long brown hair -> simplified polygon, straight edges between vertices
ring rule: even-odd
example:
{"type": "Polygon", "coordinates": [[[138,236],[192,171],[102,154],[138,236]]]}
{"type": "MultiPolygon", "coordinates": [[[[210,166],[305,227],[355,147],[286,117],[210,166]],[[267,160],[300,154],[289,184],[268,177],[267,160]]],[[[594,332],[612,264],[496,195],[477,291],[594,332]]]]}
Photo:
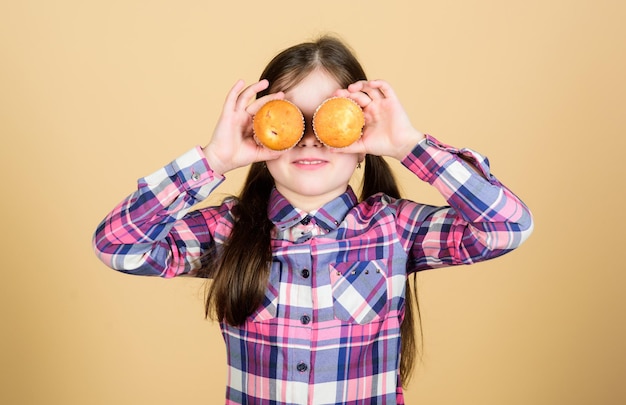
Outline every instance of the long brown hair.
{"type": "MultiPolygon", "coordinates": [[[[274,185],[274,180],[263,162],[251,164],[248,174],[234,210],[234,224],[230,235],[218,253],[211,251],[205,254],[199,275],[214,278],[208,290],[205,306],[206,316],[235,326],[240,325],[262,304],[267,286],[272,255],[271,246],[271,232],[273,225],[267,214],[269,197],[274,185]]],[[[258,96],[273,92],[289,90],[315,69],[323,69],[337,80],[343,87],[360,80],[366,80],[365,72],[351,50],[341,41],[332,37],[324,36],[313,42],[307,42],[289,48],[281,52],[272,59],[263,72],[260,79],[267,79],[271,86],[258,96]]],[[[414,360],[418,354],[414,326],[416,318],[421,326],[416,290],[412,291],[408,279],[406,285],[405,316],[401,328],[401,343],[400,372],[402,383],[406,385],[413,369],[414,360]],[[414,317],[414,308],[417,312],[414,317]]],[[[390,167],[382,157],[367,154],[360,198],[365,199],[378,192],[400,199],[400,192],[390,167]]]]}

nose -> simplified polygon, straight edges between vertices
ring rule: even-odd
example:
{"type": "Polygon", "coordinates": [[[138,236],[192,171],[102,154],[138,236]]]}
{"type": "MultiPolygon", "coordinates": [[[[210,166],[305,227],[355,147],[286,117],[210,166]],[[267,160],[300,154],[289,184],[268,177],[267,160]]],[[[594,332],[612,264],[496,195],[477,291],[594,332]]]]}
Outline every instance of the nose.
{"type": "Polygon", "coordinates": [[[313,131],[311,129],[307,129],[300,141],[298,142],[297,146],[300,147],[322,147],[323,145],[318,139],[315,135],[313,131]]]}

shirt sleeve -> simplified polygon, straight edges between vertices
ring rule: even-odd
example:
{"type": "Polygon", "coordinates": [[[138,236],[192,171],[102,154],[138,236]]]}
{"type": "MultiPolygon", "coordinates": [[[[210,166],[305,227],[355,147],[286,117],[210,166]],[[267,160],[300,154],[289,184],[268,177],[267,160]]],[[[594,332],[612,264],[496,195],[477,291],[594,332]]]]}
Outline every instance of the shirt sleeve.
{"type": "Polygon", "coordinates": [[[119,271],[132,274],[171,277],[188,274],[199,267],[199,259],[202,253],[212,242],[212,223],[218,220],[218,208],[209,209],[204,213],[197,211],[189,213],[192,206],[203,200],[223,181],[224,177],[213,172],[199,147],[196,147],[152,174],[138,180],[137,190],[122,201],[107,215],[97,228],[93,237],[93,246],[98,258],[108,266],[119,271]],[[211,215],[211,210],[217,211],[211,215]]]}
{"type": "Polygon", "coordinates": [[[533,229],[533,217],[527,206],[491,173],[488,159],[471,149],[458,149],[440,142],[428,134],[401,163],[423,180],[434,186],[448,202],[450,206],[434,207],[421,205],[403,200],[398,208],[398,223],[411,258],[408,271],[415,271],[452,265],[469,264],[500,256],[518,247],[529,237],[533,229]]]}

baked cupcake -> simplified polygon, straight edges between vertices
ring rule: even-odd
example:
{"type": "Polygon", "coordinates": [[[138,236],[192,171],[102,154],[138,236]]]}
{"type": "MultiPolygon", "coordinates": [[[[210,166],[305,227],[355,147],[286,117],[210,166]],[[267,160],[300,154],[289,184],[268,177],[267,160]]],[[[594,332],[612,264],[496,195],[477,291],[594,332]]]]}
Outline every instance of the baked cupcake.
{"type": "Polygon", "coordinates": [[[286,100],[277,99],[270,101],[263,105],[253,118],[253,130],[256,141],[261,144],[270,149],[280,151],[289,149],[296,145],[300,140],[304,133],[304,118],[302,113],[298,107],[292,103],[286,100]]]}
{"type": "Polygon", "coordinates": [[[362,109],[356,102],[351,99],[342,97],[334,97],[326,100],[319,106],[315,112],[313,119],[313,129],[316,136],[322,143],[330,147],[337,148],[345,147],[353,143],[361,137],[363,128],[365,122],[362,109]]]}

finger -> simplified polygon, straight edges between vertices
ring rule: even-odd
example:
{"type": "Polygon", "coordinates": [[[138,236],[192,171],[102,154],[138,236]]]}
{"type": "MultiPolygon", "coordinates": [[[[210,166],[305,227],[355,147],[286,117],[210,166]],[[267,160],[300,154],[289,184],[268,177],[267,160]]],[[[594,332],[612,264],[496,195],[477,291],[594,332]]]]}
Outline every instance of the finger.
{"type": "Polygon", "coordinates": [[[387,82],[383,80],[375,80],[371,82],[371,86],[377,89],[384,97],[389,98],[397,98],[397,96],[391,85],[387,82]]]}
{"type": "Polygon", "coordinates": [[[364,108],[372,102],[372,98],[367,94],[363,92],[356,92],[352,93],[349,93],[348,97],[353,100],[363,108],[364,108]]]}
{"type": "Polygon", "coordinates": [[[236,107],[237,110],[242,110],[246,108],[256,96],[257,93],[264,90],[269,86],[269,82],[265,79],[258,82],[252,84],[243,90],[239,96],[237,100],[236,107]]]}
{"type": "Polygon", "coordinates": [[[241,91],[245,86],[245,82],[240,79],[232,86],[227,95],[225,100],[224,107],[225,110],[231,110],[235,108],[238,96],[241,91]]]}
{"type": "Polygon", "coordinates": [[[284,92],[278,92],[276,93],[268,94],[253,101],[246,109],[247,112],[252,115],[255,115],[262,106],[266,103],[272,100],[279,99],[284,99],[284,92]]]}
{"type": "Polygon", "coordinates": [[[347,146],[340,148],[330,148],[331,153],[337,153],[358,154],[366,154],[367,152],[365,145],[362,139],[360,139],[355,142],[347,146]]]}
{"type": "Polygon", "coordinates": [[[378,85],[373,83],[379,82],[381,80],[361,80],[351,84],[348,86],[348,90],[353,91],[363,91],[363,89],[367,88],[371,88],[378,87],[378,85]]]}
{"type": "Polygon", "coordinates": [[[377,80],[373,80],[375,81],[370,81],[363,84],[361,91],[369,95],[372,100],[376,100],[381,99],[386,97],[381,88],[384,82],[377,80]]]}
{"type": "Polygon", "coordinates": [[[242,91],[237,100],[235,108],[238,110],[244,110],[250,103],[255,97],[258,92],[265,90],[269,86],[269,82],[265,79],[264,79],[249,86],[242,91]]]}
{"type": "Polygon", "coordinates": [[[367,82],[366,80],[360,80],[349,85],[347,89],[351,92],[357,92],[361,91],[363,87],[367,82]]]}
{"type": "Polygon", "coordinates": [[[334,97],[344,97],[346,98],[350,96],[350,92],[346,89],[337,89],[333,94],[334,97]]]}
{"type": "Polygon", "coordinates": [[[347,89],[350,93],[349,97],[356,101],[360,105],[364,108],[371,102],[377,100],[383,99],[385,96],[381,91],[378,84],[374,84],[370,81],[359,81],[349,85],[347,89]]]}
{"type": "Polygon", "coordinates": [[[358,104],[361,108],[365,108],[372,100],[368,96],[367,94],[360,92],[355,92],[353,93],[346,89],[337,89],[332,95],[332,97],[339,97],[348,98],[352,100],[358,104]]]}
{"type": "Polygon", "coordinates": [[[265,161],[274,160],[280,157],[285,151],[276,151],[262,146],[258,146],[258,152],[255,161],[265,161]]]}
{"type": "Polygon", "coordinates": [[[369,96],[372,100],[379,100],[384,98],[384,94],[378,89],[370,87],[363,88],[363,92],[369,96]]]}

